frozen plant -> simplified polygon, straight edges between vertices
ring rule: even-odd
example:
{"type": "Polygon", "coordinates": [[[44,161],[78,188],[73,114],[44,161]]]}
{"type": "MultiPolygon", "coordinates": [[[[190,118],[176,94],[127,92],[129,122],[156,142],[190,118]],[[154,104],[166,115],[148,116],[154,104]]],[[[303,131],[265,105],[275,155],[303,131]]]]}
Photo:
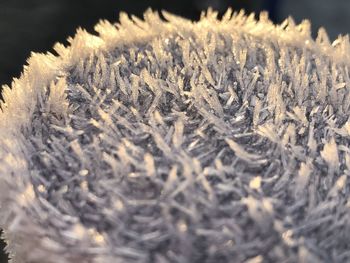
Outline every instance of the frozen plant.
{"type": "Polygon", "coordinates": [[[215,11],[208,10],[197,23],[163,12],[164,22],[156,12],[146,11],[143,20],[122,13],[118,24],[101,21],[96,27],[98,37],[79,29],[67,48],[57,43],[54,50],[59,54],[33,54],[19,79],[14,79],[11,88],[4,86],[0,117],[0,222],[12,261],[20,263],[66,263],[71,262],[106,263],[293,262],[350,262],[350,184],[348,179],[350,162],[350,112],[349,36],[341,36],[331,44],[322,28],[315,42],[310,35],[310,25],[307,20],[297,26],[290,17],[280,25],[273,25],[264,12],[258,21],[242,12],[234,13],[230,10],[219,20],[215,11]]]}

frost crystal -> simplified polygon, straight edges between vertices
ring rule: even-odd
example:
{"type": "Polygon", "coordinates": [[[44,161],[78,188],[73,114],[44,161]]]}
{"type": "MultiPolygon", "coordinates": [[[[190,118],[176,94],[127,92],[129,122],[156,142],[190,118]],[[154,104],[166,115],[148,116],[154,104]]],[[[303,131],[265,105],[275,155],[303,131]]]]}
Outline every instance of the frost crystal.
{"type": "Polygon", "coordinates": [[[69,262],[112,263],[143,262],[147,263],[228,262],[350,262],[350,256],[350,152],[349,143],[350,79],[348,67],[350,59],[349,38],[340,36],[332,45],[322,28],[316,41],[311,38],[309,21],[296,25],[290,17],[280,25],[273,25],[264,12],[258,21],[242,12],[234,13],[229,9],[220,21],[215,11],[208,10],[197,23],[163,12],[164,22],[157,13],[147,10],[143,20],[121,14],[119,24],[113,25],[103,20],[95,27],[100,36],[93,36],[80,28],[68,47],[58,44],[54,48],[59,55],[33,54],[20,79],[14,79],[11,89],[4,86],[0,117],[0,225],[4,230],[12,262],[65,263],[69,262]]]}

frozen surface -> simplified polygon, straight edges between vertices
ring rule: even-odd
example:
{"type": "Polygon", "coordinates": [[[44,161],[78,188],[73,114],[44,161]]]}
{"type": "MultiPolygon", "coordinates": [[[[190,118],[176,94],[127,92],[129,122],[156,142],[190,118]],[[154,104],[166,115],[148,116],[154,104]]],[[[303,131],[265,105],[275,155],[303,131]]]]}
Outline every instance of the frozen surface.
{"type": "Polygon", "coordinates": [[[80,29],[69,47],[55,46],[59,56],[34,54],[20,79],[14,81],[11,89],[5,87],[0,123],[0,225],[4,228],[9,250],[15,262],[95,262],[195,263],[204,262],[345,262],[350,261],[350,184],[348,179],[350,162],[349,138],[350,134],[349,110],[350,104],[349,37],[341,37],[331,44],[322,28],[316,41],[311,38],[309,21],[296,26],[291,18],[276,27],[262,13],[258,22],[240,12],[234,14],[229,10],[220,22],[215,12],[210,10],[196,23],[164,13],[165,23],[156,12],[147,11],[143,20],[121,14],[121,23],[114,25],[102,20],[96,27],[99,36],[93,36],[80,29]]]}

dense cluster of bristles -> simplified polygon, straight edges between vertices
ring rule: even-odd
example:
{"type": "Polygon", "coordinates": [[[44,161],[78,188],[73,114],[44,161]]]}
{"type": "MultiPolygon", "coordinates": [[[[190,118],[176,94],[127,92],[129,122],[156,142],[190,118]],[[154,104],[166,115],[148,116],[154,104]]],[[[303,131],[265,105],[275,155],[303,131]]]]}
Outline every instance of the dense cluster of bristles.
{"type": "Polygon", "coordinates": [[[350,260],[350,184],[348,179],[350,163],[350,76],[348,70],[350,49],[348,37],[341,37],[331,45],[325,32],[321,29],[316,42],[311,38],[309,22],[297,25],[290,19],[275,27],[263,13],[258,22],[251,16],[229,11],[218,21],[216,12],[210,10],[196,23],[163,12],[166,22],[156,13],[147,10],[143,21],[120,14],[120,24],[113,25],[103,20],[96,27],[100,37],[93,36],[80,29],[68,48],[57,44],[55,48],[59,56],[34,54],[20,79],[13,80],[12,89],[4,87],[0,118],[0,224],[4,229],[11,258],[16,262],[64,263],[69,262],[131,263],[268,262],[346,262],[350,260]]]}

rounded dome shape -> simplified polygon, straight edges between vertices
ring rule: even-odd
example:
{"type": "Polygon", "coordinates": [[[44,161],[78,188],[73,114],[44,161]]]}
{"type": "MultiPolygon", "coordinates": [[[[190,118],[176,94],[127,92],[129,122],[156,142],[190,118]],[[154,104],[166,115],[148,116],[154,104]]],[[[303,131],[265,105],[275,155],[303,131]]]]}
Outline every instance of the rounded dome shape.
{"type": "Polygon", "coordinates": [[[92,36],[80,28],[68,47],[57,44],[54,50],[59,54],[33,54],[21,77],[13,81],[12,88],[4,87],[0,118],[0,226],[4,228],[8,249],[14,262],[64,263],[69,262],[154,262],[158,263],[177,262],[345,262],[350,260],[350,185],[348,180],[350,161],[349,137],[350,133],[349,110],[350,105],[349,50],[349,37],[340,37],[332,45],[322,28],[316,41],[311,38],[309,21],[296,26],[291,17],[280,25],[273,25],[263,12],[258,21],[242,12],[234,13],[230,10],[219,20],[215,11],[208,10],[197,23],[163,12],[164,21],[157,12],[147,11],[143,20],[122,13],[118,24],[101,21],[96,27],[99,36],[92,36]]]}

